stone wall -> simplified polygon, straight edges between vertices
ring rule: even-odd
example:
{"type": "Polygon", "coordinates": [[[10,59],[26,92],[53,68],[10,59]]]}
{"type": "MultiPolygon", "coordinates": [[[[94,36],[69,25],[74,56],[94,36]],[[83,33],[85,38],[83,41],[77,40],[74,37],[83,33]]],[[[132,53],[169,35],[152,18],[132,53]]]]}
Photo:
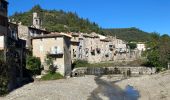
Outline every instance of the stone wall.
{"type": "Polygon", "coordinates": [[[77,68],[72,71],[72,75],[73,77],[75,76],[90,75],[100,75],[115,74],[128,74],[126,73],[130,70],[132,76],[135,75],[147,75],[154,74],[156,71],[156,69],[154,68],[142,67],[144,66],[134,67],[127,66],[125,67],[118,66],[116,67],[98,67],[94,68],[88,67],[77,68]]]}

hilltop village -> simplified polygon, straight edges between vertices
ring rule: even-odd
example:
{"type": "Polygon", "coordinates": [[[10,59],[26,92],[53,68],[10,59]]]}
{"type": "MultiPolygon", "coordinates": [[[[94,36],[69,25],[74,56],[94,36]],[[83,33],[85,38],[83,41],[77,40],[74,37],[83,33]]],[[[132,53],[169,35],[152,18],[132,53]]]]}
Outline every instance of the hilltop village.
{"type": "Polygon", "coordinates": [[[82,60],[87,61],[90,63],[94,63],[112,61],[132,61],[137,59],[141,56],[141,52],[146,50],[144,43],[138,43],[136,49],[131,50],[126,41],[120,39],[115,36],[105,36],[94,32],[90,33],[85,33],[77,32],[79,33],[71,32],[50,32],[42,27],[42,21],[37,12],[32,13],[32,25],[28,26],[22,25],[22,21],[17,23],[10,20],[8,20],[7,12],[8,10],[8,2],[4,0],[0,0],[1,4],[2,4],[0,12],[0,43],[1,55],[4,60],[8,64],[9,68],[9,82],[8,86],[10,90],[16,87],[16,83],[17,84],[22,81],[23,77],[25,77],[24,73],[26,66],[26,55],[30,53],[35,57],[37,57],[40,59],[43,70],[42,73],[46,73],[49,69],[49,67],[46,63],[47,56],[48,57],[52,58],[53,67],[54,65],[57,69],[57,72],[64,76],[70,76],[73,69],[72,64],[77,60],[82,60]]]}

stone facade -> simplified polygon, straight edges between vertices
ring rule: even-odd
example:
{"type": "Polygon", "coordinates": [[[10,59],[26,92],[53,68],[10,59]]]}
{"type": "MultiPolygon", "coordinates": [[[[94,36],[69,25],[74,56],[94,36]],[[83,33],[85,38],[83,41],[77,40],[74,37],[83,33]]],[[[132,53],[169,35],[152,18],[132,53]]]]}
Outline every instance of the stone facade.
{"type": "Polygon", "coordinates": [[[6,42],[5,46],[6,44],[6,61],[8,62],[9,70],[9,79],[10,77],[9,84],[9,90],[11,90],[21,85],[23,77],[23,70],[25,69],[26,65],[26,58],[25,60],[26,56],[25,49],[26,41],[22,40],[18,38],[18,25],[11,23],[9,23],[8,33],[7,35],[6,42]]]}
{"type": "Polygon", "coordinates": [[[101,57],[99,56],[101,56],[100,43],[100,38],[96,35],[98,34],[92,33],[90,34],[80,34],[80,38],[78,39],[80,39],[79,52],[79,58],[77,59],[85,60],[91,63],[96,63],[101,61],[101,57]]]}
{"type": "Polygon", "coordinates": [[[18,27],[18,34],[19,38],[24,39],[22,40],[26,40],[27,44],[26,42],[26,46],[29,50],[30,49],[32,48],[31,41],[31,37],[39,35],[48,34],[49,32],[42,29],[38,29],[33,27],[30,27],[19,24],[18,27]]]}
{"type": "Polygon", "coordinates": [[[39,57],[43,66],[44,66],[44,70],[48,70],[49,68],[49,66],[47,66],[45,60],[47,56],[48,55],[54,58],[53,62],[55,66],[57,66],[58,69],[56,70],[59,72],[63,75],[70,75],[71,71],[71,56],[70,51],[71,47],[71,41],[70,43],[71,36],[68,36],[64,34],[58,33],[53,33],[51,34],[35,36],[32,38],[33,52],[33,56],[39,57]]]}
{"type": "Polygon", "coordinates": [[[89,34],[85,33],[73,33],[77,35],[73,35],[72,33],[72,52],[72,57],[71,57],[73,61],[80,59],[81,60],[85,60],[91,63],[95,63],[109,61],[119,61],[133,59],[137,58],[133,56],[135,56],[137,52],[130,52],[130,50],[124,41],[115,37],[108,36],[108,37],[94,33],[89,34]],[[78,58],[77,56],[78,54],[78,58]]]}
{"type": "Polygon", "coordinates": [[[38,16],[37,13],[33,13],[33,25],[31,26],[26,26],[21,24],[23,23],[19,23],[18,26],[18,34],[19,38],[24,39],[22,40],[26,40],[26,47],[31,50],[32,48],[31,41],[31,37],[39,35],[49,34],[49,32],[42,28],[41,25],[41,20],[38,16]]]}
{"type": "Polygon", "coordinates": [[[0,34],[1,36],[7,34],[7,32],[8,28],[7,30],[8,24],[8,19],[7,14],[8,8],[7,10],[8,4],[9,3],[5,0],[1,0],[0,3],[0,34]]]}
{"type": "Polygon", "coordinates": [[[71,55],[72,63],[76,60],[78,59],[79,55],[79,45],[80,43],[79,38],[79,34],[77,33],[71,33],[72,36],[71,41],[71,55]]]}

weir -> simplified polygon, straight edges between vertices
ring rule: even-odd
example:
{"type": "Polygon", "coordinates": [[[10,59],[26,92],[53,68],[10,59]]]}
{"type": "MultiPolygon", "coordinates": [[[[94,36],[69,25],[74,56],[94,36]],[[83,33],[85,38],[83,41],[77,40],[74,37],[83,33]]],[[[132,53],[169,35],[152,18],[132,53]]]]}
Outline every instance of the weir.
{"type": "Polygon", "coordinates": [[[122,74],[127,76],[131,76],[132,74],[132,76],[139,75],[154,74],[156,71],[156,69],[155,68],[143,67],[144,66],[134,67],[125,66],[123,67],[89,67],[75,68],[72,72],[72,76],[75,77],[86,75],[102,75],[117,74],[122,74]]]}

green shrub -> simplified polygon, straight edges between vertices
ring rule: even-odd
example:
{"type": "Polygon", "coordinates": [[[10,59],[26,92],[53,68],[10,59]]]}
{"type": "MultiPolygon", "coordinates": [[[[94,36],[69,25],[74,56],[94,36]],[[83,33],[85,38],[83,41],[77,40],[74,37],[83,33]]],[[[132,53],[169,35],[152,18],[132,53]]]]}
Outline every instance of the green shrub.
{"type": "Polygon", "coordinates": [[[49,67],[49,71],[51,74],[55,73],[57,69],[54,65],[50,65],[49,67]]]}
{"type": "Polygon", "coordinates": [[[55,73],[57,72],[53,73],[49,72],[40,79],[45,80],[52,80],[63,79],[64,77],[59,73],[55,73]]]}
{"type": "Polygon", "coordinates": [[[28,56],[26,60],[26,68],[31,71],[33,75],[37,75],[41,73],[41,62],[39,58],[31,56],[28,56]]]}
{"type": "Polygon", "coordinates": [[[7,88],[8,84],[8,68],[4,61],[0,60],[0,96],[6,94],[8,91],[8,86],[7,88]]]}
{"type": "Polygon", "coordinates": [[[136,43],[129,43],[127,45],[131,48],[129,49],[134,49],[138,46],[137,45],[136,43]]]}

